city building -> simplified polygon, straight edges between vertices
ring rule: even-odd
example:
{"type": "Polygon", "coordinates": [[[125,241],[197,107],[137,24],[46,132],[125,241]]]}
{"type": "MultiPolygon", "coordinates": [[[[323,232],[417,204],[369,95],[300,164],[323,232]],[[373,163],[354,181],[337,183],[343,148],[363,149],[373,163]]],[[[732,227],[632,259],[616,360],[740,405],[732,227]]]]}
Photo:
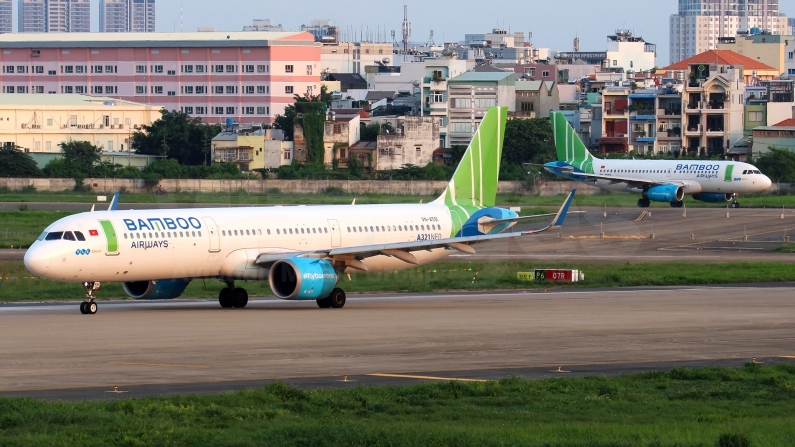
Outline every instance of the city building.
{"type": "Polygon", "coordinates": [[[300,31],[312,33],[315,37],[316,41],[321,41],[325,38],[333,35],[336,39],[336,29],[332,26],[331,20],[325,19],[316,19],[311,21],[309,25],[301,24],[300,31]]]}
{"type": "Polygon", "coordinates": [[[557,84],[553,81],[531,81],[521,80],[516,82],[515,86],[516,94],[516,100],[514,116],[525,118],[548,118],[550,111],[559,110],[560,106],[560,99],[557,84]]]}
{"type": "MultiPolygon", "coordinates": [[[[539,63],[535,63],[531,64],[525,64],[511,65],[495,64],[493,66],[504,70],[513,71],[517,74],[518,80],[539,81],[550,81],[557,82],[560,80],[557,66],[553,64],[539,63]]],[[[564,82],[568,82],[568,76],[566,76],[564,82]]]]}
{"type": "Polygon", "coordinates": [[[788,50],[789,42],[795,39],[792,35],[748,34],[719,38],[717,48],[719,50],[729,50],[772,67],[780,74],[787,73],[787,61],[794,61],[795,59],[788,59],[788,50]]]}
{"type": "Polygon", "coordinates": [[[91,0],[45,0],[46,32],[88,33],[90,30],[91,0]]]}
{"type": "Polygon", "coordinates": [[[599,152],[604,153],[616,152],[625,153],[629,151],[628,144],[628,132],[629,112],[628,108],[630,88],[621,86],[606,86],[602,91],[602,136],[597,139],[598,148],[599,152]]]}
{"type": "Polygon", "coordinates": [[[27,152],[38,153],[60,153],[59,144],[70,140],[91,142],[107,152],[129,152],[130,135],[144,125],[149,125],[160,117],[160,107],[100,96],[95,97],[82,95],[60,95],[14,94],[0,93],[0,145],[14,145],[27,152]]]}
{"type": "Polygon", "coordinates": [[[0,34],[0,65],[3,71],[0,87],[4,93],[69,93],[107,96],[141,103],[156,104],[170,110],[179,110],[208,122],[222,123],[229,117],[240,123],[273,123],[274,117],[294,102],[293,94],[320,94],[320,46],[309,33],[228,32],[214,33],[69,33],[55,40],[43,34],[0,34]]]}
{"type": "Polygon", "coordinates": [[[156,8],[155,0],[127,0],[128,4],[129,32],[145,32],[150,33],[155,32],[156,8]]]}
{"type": "Polygon", "coordinates": [[[45,0],[19,0],[18,11],[18,28],[19,32],[28,33],[42,33],[47,31],[47,25],[46,4],[45,0]]]}
{"type": "Polygon", "coordinates": [[[213,163],[236,163],[242,172],[248,172],[258,169],[273,169],[283,165],[289,165],[292,161],[292,154],[293,142],[283,140],[283,133],[279,130],[271,129],[244,130],[227,128],[211,140],[211,159],[213,163]]]}
{"type": "Polygon", "coordinates": [[[440,147],[440,134],[439,119],[434,117],[400,116],[393,125],[395,133],[386,134],[382,133],[377,138],[377,148],[375,160],[375,171],[398,169],[408,164],[418,166],[425,166],[433,161],[433,152],[440,147]]]}
{"type": "Polygon", "coordinates": [[[12,29],[13,9],[13,0],[0,0],[0,34],[5,33],[11,33],[13,28],[12,29]]]}
{"type": "Polygon", "coordinates": [[[626,71],[645,71],[654,69],[656,66],[656,45],[645,41],[642,37],[638,37],[634,36],[632,31],[628,30],[616,30],[616,34],[607,36],[607,43],[606,60],[609,61],[610,67],[621,67],[626,71]]]}
{"type": "Polygon", "coordinates": [[[327,119],[324,124],[324,135],[323,142],[325,151],[324,156],[324,162],[330,166],[335,158],[343,165],[347,164],[350,148],[361,139],[361,119],[359,114],[339,116],[333,111],[328,114],[327,119]]]}
{"type": "Polygon", "coordinates": [[[422,78],[421,93],[422,115],[439,118],[440,143],[440,147],[450,147],[448,139],[448,124],[449,104],[447,80],[458,76],[466,72],[474,66],[474,61],[446,58],[444,59],[426,59],[424,63],[425,69],[425,74],[422,78]]]}
{"type": "Polygon", "coordinates": [[[99,7],[99,32],[129,32],[129,19],[128,10],[129,0],[100,0],[99,7]]]}
{"type": "Polygon", "coordinates": [[[795,119],[789,118],[773,125],[757,127],[753,129],[752,148],[753,157],[757,157],[770,151],[770,148],[785,149],[791,152],[795,152],[795,119]]]}
{"type": "Polygon", "coordinates": [[[719,38],[735,36],[739,30],[749,32],[753,29],[764,30],[770,34],[788,34],[788,19],[779,9],[779,0],[680,0],[678,13],[670,16],[669,24],[670,40],[670,63],[673,64],[689,57],[717,48],[719,38]]]}
{"type": "Polygon", "coordinates": [[[455,49],[459,59],[471,59],[483,64],[524,64],[536,62],[539,58],[540,52],[529,44],[525,45],[525,33],[520,31],[509,34],[505,29],[494,28],[491,33],[473,34],[465,34],[464,45],[455,49]]]}
{"type": "Polygon", "coordinates": [[[516,75],[512,72],[467,72],[447,80],[448,90],[448,145],[468,145],[488,108],[495,106],[502,106],[507,107],[509,112],[514,112],[516,103],[515,81],[516,75]]]}
{"type": "Polygon", "coordinates": [[[270,19],[254,19],[252,26],[244,26],[243,31],[250,32],[254,31],[259,32],[283,32],[282,24],[274,25],[270,19]]]}
{"type": "Polygon", "coordinates": [[[324,74],[335,73],[356,73],[362,76],[366,75],[368,66],[379,67],[391,66],[393,59],[393,45],[389,43],[367,42],[338,42],[332,39],[328,39],[322,43],[321,52],[322,69],[324,74]]]}

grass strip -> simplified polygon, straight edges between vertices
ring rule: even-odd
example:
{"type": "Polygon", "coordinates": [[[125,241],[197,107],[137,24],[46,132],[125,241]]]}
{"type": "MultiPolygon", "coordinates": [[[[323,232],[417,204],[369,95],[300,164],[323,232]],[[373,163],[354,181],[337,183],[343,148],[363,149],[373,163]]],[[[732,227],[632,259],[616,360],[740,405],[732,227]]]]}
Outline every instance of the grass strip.
{"type": "Polygon", "coordinates": [[[366,387],[306,391],[276,383],[265,388],[225,394],[72,403],[0,398],[0,444],[19,446],[178,446],[257,445],[280,446],[502,446],[619,447],[791,446],[795,431],[795,364],[767,366],[749,363],[738,369],[714,367],[624,375],[616,377],[556,378],[533,381],[515,378],[479,383],[444,382],[398,387],[366,387]]]}
{"type": "MultiPolygon", "coordinates": [[[[422,293],[438,291],[466,291],[513,289],[620,287],[643,286],[697,285],[795,281],[795,269],[789,264],[771,262],[698,264],[694,263],[618,264],[583,263],[559,263],[520,261],[476,262],[455,262],[443,261],[424,266],[390,273],[365,273],[351,275],[351,281],[344,277],[339,285],[348,293],[386,293],[391,292],[422,293]],[[585,281],[574,283],[524,281],[517,278],[517,272],[530,272],[537,268],[577,269],[585,273],[585,281]]],[[[85,292],[80,284],[55,282],[43,279],[24,279],[31,276],[21,261],[0,261],[0,273],[13,278],[4,282],[0,288],[0,302],[66,300],[81,300],[85,292]]],[[[225,284],[213,279],[198,279],[191,282],[181,297],[215,299],[225,284]]],[[[273,295],[267,281],[236,281],[237,286],[246,288],[250,297],[273,295]]],[[[119,283],[103,283],[98,299],[128,299],[119,283]]]]}

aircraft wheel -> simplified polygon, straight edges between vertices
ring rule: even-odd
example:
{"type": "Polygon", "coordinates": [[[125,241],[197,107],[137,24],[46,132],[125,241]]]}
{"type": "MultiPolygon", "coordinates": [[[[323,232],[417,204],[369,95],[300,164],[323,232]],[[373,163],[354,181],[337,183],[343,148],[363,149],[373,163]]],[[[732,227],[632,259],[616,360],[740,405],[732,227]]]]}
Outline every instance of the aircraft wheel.
{"type": "Polygon", "coordinates": [[[637,203],[638,207],[640,207],[645,208],[650,206],[650,200],[648,199],[641,198],[640,200],[639,198],[637,203]]]}
{"type": "Polygon", "coordinates": [[[330,297],[326,297],[326,298],[316,300],[317,304],[319,308],[330,308],[332,307],[332,303],[330,297]]]}
{"type": "Polygon", "coordinates": [[[740,206],[739,202],[733,202],[731,206],[733,208],[740,208],[740,206]]]}
{"type": "Polygon", "coordinates": [[[346,300],[346,296],[344,291],[338,287],[333,290],[328,298],[330,301],[332,308],[341,308],[345,306],[346,300]]]}
{"type": "Polygon", "coordinates": [[[231,293],[231,300],[233,307],[238,308],[243,308],[247,305],[248,299],[247,291],[242,288],[235,288],[231,293]]]}
{"type": "Polygon", "coordinates": [[[98,307],[97,303],[92,301],[93,302],[87,302],[85,307],[87,315],[88,314],[92,314],[92,315],[97,313],[98,307]]]}
{"type": "Polygon", "coordinates": [[[670,206],[675,208],[679,208],[683,207],[683,201],[672,201],[674,202],[670,202],[670,206]]]}
{"type": "Polygon", "coordinates": [[[228,288],[223,288],[219,293],[219,304],[224,308],[229,308],[233,307],[232,296],[232,291],[228,288]]]}
{"type": "Polygon", "coordinates": [[[88,302],[81,302],[80,306],[80,310],[81,314],[88,314],[87,306],[88,302]]]}

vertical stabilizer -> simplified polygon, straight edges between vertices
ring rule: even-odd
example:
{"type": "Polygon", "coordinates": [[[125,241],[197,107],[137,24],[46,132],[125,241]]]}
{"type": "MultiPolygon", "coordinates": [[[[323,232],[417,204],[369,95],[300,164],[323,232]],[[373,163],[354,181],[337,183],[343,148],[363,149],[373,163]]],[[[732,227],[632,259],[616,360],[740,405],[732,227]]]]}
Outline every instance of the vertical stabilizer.
{"type": "Polygon", "coordinates": [[[554,111],[550,113],[558,161],[565,162],[586,173],[594,173],[593,166],[598,159],[592,156],[565,117],[563,113],[554,111]]]}
{"type": "Polygon", "coordinates": [[[491,107],[484,116],[444,193],[437,201],[442,201],[449,206],[459,206],[490,207],[495,205],[505,128],[507,117],[507,107],[491,107]]]}

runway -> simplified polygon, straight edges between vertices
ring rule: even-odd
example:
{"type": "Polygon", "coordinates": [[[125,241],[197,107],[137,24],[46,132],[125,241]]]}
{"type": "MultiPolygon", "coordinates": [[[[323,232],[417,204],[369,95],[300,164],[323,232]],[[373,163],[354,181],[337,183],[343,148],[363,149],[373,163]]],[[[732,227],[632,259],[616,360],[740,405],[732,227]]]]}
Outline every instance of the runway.
{"type": "Polygon", "coordinates": [[[759,361],[789,361],[795,357],[795,301],[791,284],[720,287],[678,287],[572,291],[362,296],[350,296],[345,309],[318,309],[314,302],[252,301],[246,309],[222,309],[214,301],[182,300],[167,302],[102,302],[96,316],[80,315],[76,303],[0,305],[0,394],[65,399],[107,398],[114,385],[129,392],[121,397],[196,392],[215,392],[261,385],[275,379],[306,386],[347,386],[351,384],[399,384],[447,378],[482,380],[514,375],[532,377],[560,374],[613,374],[626,371],[712,364],[740,365],[755,356],[759,361]],[[559,367],[571,373],[553,373],[559,367]]]}

